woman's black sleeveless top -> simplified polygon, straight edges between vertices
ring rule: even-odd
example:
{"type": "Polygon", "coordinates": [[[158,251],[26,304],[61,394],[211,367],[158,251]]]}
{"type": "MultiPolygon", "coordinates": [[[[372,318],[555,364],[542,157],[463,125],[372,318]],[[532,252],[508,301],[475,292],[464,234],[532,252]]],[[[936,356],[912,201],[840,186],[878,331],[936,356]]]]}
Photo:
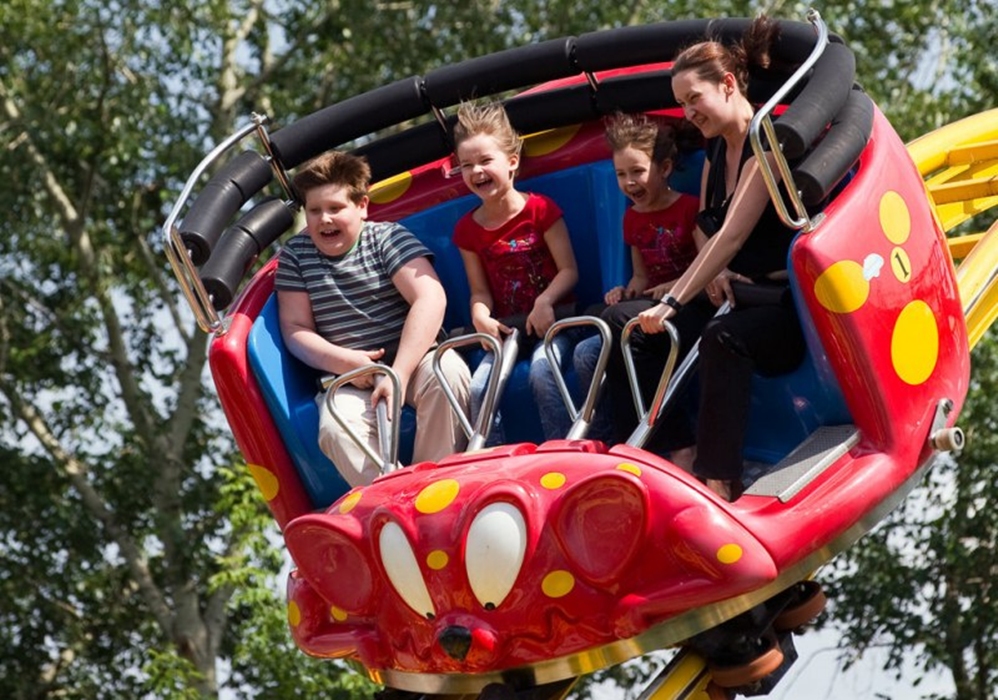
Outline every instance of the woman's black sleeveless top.
{"type": "MultiPolygon", "coordinates": [[[[728,266],[729,270],[750,278],[758,278],[772,272],[785,270],[788,266],[788,250],[797,231],[785,226],[780,219],[773,203],[769,201],[756,225],[728,266]]],[[[696,219],[701,229],[709,238],[718,231],[726,218],[731,197],[725,197],[726,156],[726,141],[720,137],[715,137],[707,141],[708,172],[705,195],[707,204],[696,219]]],[[[743,146],[739,168],[739,179],[745,162],[754,154],[747,138],[743,146]]]]}

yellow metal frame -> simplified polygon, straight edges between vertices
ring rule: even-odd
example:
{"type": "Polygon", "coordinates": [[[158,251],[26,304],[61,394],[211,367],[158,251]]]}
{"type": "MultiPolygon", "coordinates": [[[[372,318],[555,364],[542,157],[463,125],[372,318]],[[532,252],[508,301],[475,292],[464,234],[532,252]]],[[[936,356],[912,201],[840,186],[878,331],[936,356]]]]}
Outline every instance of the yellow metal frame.
{"type": "MultiPolygon", "coordinates": [[[[924,179],[927,191],[943,230],[948,232],[977,215],[998,205],[998,108],[960,120],[921,137],[908,144],[908,151],[924,179]]],[[[967,324],[970,347],[974,347],[998,316],[998,221],[986,231],[949,238],[948,244],[952,258],[960,262],[957,268],[957,279],[967,324]]]]}

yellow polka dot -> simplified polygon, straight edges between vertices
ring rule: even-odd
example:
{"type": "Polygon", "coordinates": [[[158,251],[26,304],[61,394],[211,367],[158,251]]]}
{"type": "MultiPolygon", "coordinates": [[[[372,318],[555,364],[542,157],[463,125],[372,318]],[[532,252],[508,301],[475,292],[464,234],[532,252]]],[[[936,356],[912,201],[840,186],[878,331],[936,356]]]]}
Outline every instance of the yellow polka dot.
{"type": "Polygon", "coordinates": [[[459,483],[452,479],[445,479],[426,486],[419,494],[415,501],[415,506],[418,512],[425,514],[431,514],[439,512],[451,504],[457,496],[459,491],[459,483]]]}
{"type": "Polygon", "coordinates": [[[274,499],[279,494],[279,482],[275,474],[268,469],[258,465],[249,464],[248,468],[264,498],[268,502],[274,499]]]}
{"type": "Polygon", "coordinates": [[[887,239],[896,245],[904,244],[910,235],[911,223],[910,213],[906,204],[901,195],[894,191],[887,191],[880,200],[879,213],[880,225],[887,239]]]}
{"type": "Polygon", "coordinates": [[[931,308],[924,301],[916,300],[909,303],[901,312],[894,326],[891,344],[891,357],[895,370],[900,378],[908,384],[917,385],[927,380],[934,370],[938,358],[939,346],[939,336],[937,323],[931,308]]]}
{"type": "Polygon", "coordinates": [[[524,151],[527,156],[535,157],[549,154],[565,146],[577,133],[581,125],[577,124],[571,126],[548,130],[527,136],[524,140],[524,151]]]}
{"type": "Polygon", "coordinates": [[[440,570],[447,566],[449,559],[447,553],[441,550],[434,550],[427,555],[426,562],[428,567],[434,570],[440,570]]]}
{"type": "Polygon", "coordinates": [[[384,204],[393,201],[401,196],[410,188],[413,179],[411,172],[405,172],[378,182],[371,187],[369,191],[369,195],[372,202],[376,204],[384,204]]]}
{"type": "Polygon", "coordinates": [[[301,621],[301,612],[295,600],[288,603],[288,618],[289,624],[293,627],[297,627],[301,621]]]}
{"type": "Polygon", "coordinates": [[[559,598],[568,594],[574,586],[574,577],[570,572],[562,570],[555,570],[546,575],[542,582],[542,589],[545,595],[551,598],[559,598]]]}
{"type": "Polygon", "coordinates": [[[814,286],[815,297],[822,306],[833,313],[850,313],[860,308],[867,300],[869,293],[869,281],[864,277],[863,267],[857,262],[850,260],[844,260],[834,263],[821,273],[815,281],[814,286]]]}
{"type": "Polygon", "coordinates": [[[564,474],[557,472],[550,472],[543,475],[540,480],[542,486],[547,489],[553,490],[561,487],[566,483],[566,478],[564,474]]]}
{"type": "Polygon", "coordinates": [[[356,506],[361,499],[363,494],[363,490],[357,490],[344,497],[341,501],[338,508],[341,514],[348,514],[356,506]]]}
{"type": "Polygon", "coordinates": [[[622,463],[617,465],[616,469],[630,473],[640,477],[643,472],[639,466],[632,463],[622,463]]]}
{"type": "Polygon", "coordinates": [[[738,545],[733,543],[723,545],[719,548],[716,554],[717,560],[723,564],[733,564],[741,559],[743,552],[742,548],[738,545]]]}
{"type": "Polygon", "coordinates": [[[335,606],[330,606],[330,612],[331,616],[335,621],[339,622],[343,622],[348,618],[347,612],[335,606]]]}
{"type": "Polygon", "coordinates": [[[893,273],[898,280],[904,284],[911,280],[912,270],[910,259],[904,249],[899,246],[894,248],[890,255],[890,260],[893,273]]]}

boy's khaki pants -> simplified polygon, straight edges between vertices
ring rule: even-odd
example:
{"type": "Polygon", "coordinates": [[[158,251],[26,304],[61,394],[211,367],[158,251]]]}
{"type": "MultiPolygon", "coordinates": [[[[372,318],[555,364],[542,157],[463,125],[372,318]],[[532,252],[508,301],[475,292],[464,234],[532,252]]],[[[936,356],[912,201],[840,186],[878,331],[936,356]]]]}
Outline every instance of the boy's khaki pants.
{"type": "MultiPolygon", "coordinates": [[[[416,409],[417,426],[412,463],[427,461],[435,462],[451,454],[464,450],[467,444],[467,438],[441,387],[432,370],[433,351],[423,357],[412,376],[406,389],[406,403],[416,409]]],[[[327,408],[325,394],[320,394],[319,445],[351,487],[370,484],[380,473],[378,466],[368,458],[361,447],[340,427],[327,408]]],[[[371,391],[348,385],[337,390],[334,402],[341,417],[360,439],[365,440],[375,454],[379,453],[376,412],[370,402],[371,391]]],[[[463,359],[454,350],[449,350],[441,357],[441,367],[463,411],[468,416],[470,373],[463,359]]]]}

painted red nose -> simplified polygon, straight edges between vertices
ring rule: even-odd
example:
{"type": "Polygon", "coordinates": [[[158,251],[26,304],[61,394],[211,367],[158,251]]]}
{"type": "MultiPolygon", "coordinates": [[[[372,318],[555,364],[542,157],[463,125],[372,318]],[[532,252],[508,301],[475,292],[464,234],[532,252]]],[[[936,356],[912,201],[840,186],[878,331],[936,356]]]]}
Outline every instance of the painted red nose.
{"type": "Polygon", "coordinates": [[[470,649],[472,641],[472,636],[471,631],[467,628],[462,626],[452,625],[444,629],[438,637],[440,644],[449,656],[458,661],[463,661],[466,657],[470,649]]]}

